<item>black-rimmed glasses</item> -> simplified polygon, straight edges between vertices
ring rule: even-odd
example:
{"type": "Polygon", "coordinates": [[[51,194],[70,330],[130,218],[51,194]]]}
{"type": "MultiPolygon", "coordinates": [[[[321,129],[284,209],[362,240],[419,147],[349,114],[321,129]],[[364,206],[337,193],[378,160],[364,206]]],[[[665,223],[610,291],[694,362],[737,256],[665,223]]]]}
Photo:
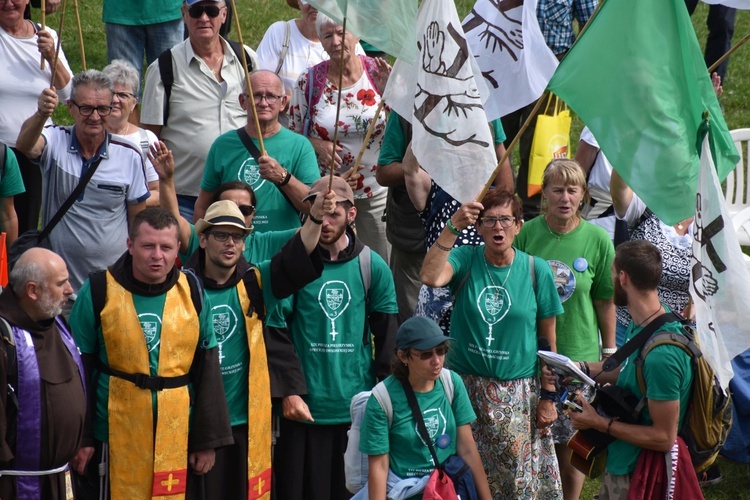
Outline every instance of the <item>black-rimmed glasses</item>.
{"type": "Polygon", "coordinates": [[[238,205],[238,207],[243,216],[249,216],[253,214],[256,208],[252,205],[238,205]]]}
{"type": "Polygon", "coordinates": [[[112,106],[97,106],[97,107],[85,105],[82,106],[77,103],[71,99],[70,102],[78,108],[80,113],[84,116],[88,116],[92,115],[95,110],[100,117],[106,116],[110,114],[113,108],[112,106]]]}
{"type": "Polygon", "coordinates": [[[246,236],[245,233],[232,233],[220,231],[204,231],[204,234],[208,234],[213,235],[217,242],[226,242],[231,236],[233,242],[237,244],[243,242],[246,236]]]}

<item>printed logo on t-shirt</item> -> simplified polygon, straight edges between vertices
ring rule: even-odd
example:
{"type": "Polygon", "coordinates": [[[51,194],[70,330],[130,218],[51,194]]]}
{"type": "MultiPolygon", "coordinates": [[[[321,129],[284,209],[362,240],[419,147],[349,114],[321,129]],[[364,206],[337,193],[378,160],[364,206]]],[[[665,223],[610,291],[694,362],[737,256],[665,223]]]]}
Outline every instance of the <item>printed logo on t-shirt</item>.
{"type": "Polygon", "coordinates": [[[213,306],[211,319],[219,349],[219,358],[220,364],[226,358],[223,354],[223,344],[234,334],[237,329],[237,324],[238,320],[234,310],[225,304],[213,306]]]}
{"type": "Polygon", "coordinates": [[[480,293],[477,299],[477,307],[482,318],[488,326],[487,344],[490,345],[494,338],[492,335],[494,325],[503,319],[507,314],[511,306],[511,299],[506,289],[501,286],[486,286],[480,293]]]}
{"type": "Polygon", "coordinates": [[[553,272],[555,286],[559,295],[561,302],[565,302],[573,293],[575,291],[576,283],[575,273],[565,263],[555,260],[549,260],[548,262],[553,272]]]}
{"type": "Polygon", "coordinates": [[[259,166],[254,158],[249,158],[244,161],[239,170],[237,179],[252,186],[254,190],[258,190],[265,182],[265,180],[261,178],[259,166]]]}
{"type": "Polygon", "coordinates": [[[159,345],[160,341],[158,337],[161,324],[161,319],[158,315],[150,313],[139,314],[139,320],[147,345],[148,351],[151,352],[159,345]]]}
{"type": "Polygon", "coordinates": [[[336,342],[336,338],[339,333],[336,329],[336,319],[340,317],[348,307],[351,301],[351,295],[348,286],[343,281],[333,280],[325,283],[321,286],[318,297],[319,304],[327,318],[330,320],[331,328],[330,334],[332,342],[336,342]]]}
{"type": "MultiPolygon", "coordinates": [[[[431,441],[434,443],[437,436],[445,434],[447,430],[447,421],[443,413],[440,408],[432,408],[427,410],[423,411],[422,416],[431,441]]],[[[427,446],[420,433],[415,422],[415,432],[424,446],[427,446]]]]}

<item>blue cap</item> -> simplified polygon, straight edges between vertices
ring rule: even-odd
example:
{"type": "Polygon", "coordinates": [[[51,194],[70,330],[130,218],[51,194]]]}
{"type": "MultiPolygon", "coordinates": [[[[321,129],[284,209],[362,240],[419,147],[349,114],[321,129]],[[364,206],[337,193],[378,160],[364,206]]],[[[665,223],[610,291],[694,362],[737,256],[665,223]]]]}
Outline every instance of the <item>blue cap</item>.
{"type": "Polygon", "coordinates": [[[185,4],[189,6],[191,6],[197,3],[204,2],[210,2],[219,3],[224,0],[185,0],[185,4]]]}
{"type": "Polygon", "coordinates": [[[399,328],[396,335],[396,348],[405,351],[410,348],[421,350],[429,350],[447,341],[452,341],[453,339],[444,335],[439,326],[431,319],[424,317],[413,317],[406,320],[399,328]]]}

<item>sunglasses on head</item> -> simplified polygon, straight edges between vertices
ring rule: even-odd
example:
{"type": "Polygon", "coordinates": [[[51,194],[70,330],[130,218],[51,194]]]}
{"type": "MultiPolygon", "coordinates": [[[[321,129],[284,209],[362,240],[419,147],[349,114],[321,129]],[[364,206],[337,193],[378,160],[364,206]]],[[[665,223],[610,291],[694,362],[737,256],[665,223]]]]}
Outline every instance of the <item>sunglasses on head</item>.
{"type": "Polygon", "coordinates": [[[203,16],[204,11],[209,18],[216,18],[219,14],[221,10],[221,7],[214,5],[205,5],[197,4],[189,7],[188,10],[188,14],[193,18],[197,19],[203,16]]]}
{"type": "Polygon", "coordinates": [[[419,351],[416,353],[420,360],[427,360],[432,359],[433,355],[437,354],[437,356],[441,357],[446,355],[449,349],[447,345],[442,345],[444,346],[439,346],[432,350],[426,351],[419,351]]]}

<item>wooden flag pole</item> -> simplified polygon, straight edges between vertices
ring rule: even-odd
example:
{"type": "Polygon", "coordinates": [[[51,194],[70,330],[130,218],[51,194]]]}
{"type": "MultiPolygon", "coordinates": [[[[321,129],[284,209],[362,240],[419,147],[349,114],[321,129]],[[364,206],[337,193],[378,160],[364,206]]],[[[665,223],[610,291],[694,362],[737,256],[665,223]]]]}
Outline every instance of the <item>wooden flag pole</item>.
{"type": "Polygon", "coordinates": [[[537,114],[545,98],[550,90],[546,90],[539,99],[531,112],[517,134],[507,148],[504,154],[499,161],[495,169],[475,199],[475,201],[481,201],[491,186],[501,167],[511,154],[511,152],[518,142],[528,127],[531,121],[537,114]]]}
{"type": "MultiPolygon", "coordinates": [[[[43,31],[46,27],[46,0],[41,0],[41,28],[43,31]]],[[[45,70],[45,60],[43,54],[41,57],[40,68],[41,70],[45,70]]]]}
{"type": "MultiPolygon", "coordinates": [[[[337,87],[338,93],[333,138],[333,142],[331,154],[331,160],[329,182],[329,191],[331,190],[334,174],[335,165],[336,147],[339,128],[340,108],[342,96],[343,72],[344,46],[346,34],[346,27],[347,19],[345,15],[344,17],[342,26],[343,30],[341,44],[342,44],[341,51],[340,65],[338,77],[338,83],[337,87]]],[[[314,82],[308,82],[308,85],[312,85],[314,82]]],[[[312,110],[308,110],[308,113],[312,113],[312,110]]],[[[366,72],[366,67],[362,69],[366,72]]]]}
{"type": "Polygon", "coordinates": [[[85,72],[87,69],[85,51],[84,46],[83,39],[81,22],[79,10],[79,4],[78,0],[74,0],[74,6],[77,24],[78,33],[78,37],[82,62],[82,68],[85,72]]]}
{"type": "Polygon", "coordinates": [[[231,2],[237,33],[238,41],[242,50],[241,51],[241,59],[242,59],[246,82],[246,88],[248,97],[249,105],[251,109],[255,127],[258,137],[259,148],[262,156],[266,155],[261,131],[259,121],[255,104],[252,86],[249,75],[247,57],[242,36],[239,18],[239,13],[237,9],[235,0],[231,0],[231,2]]]}
{"type": "Polygon", "coordinates": [[[353,169],[355,171],[352,173],[356,173],[359,166],[360,166],[361,160],[366,149],[371,136],[374,131],[375,126],[384,106],[385,102],[382,98],[376,110],[374,117],[369,126],[364,139],[363,144],[356,159],[353,169]]]}
{"type": "Polygon", "coordinates": [[[56,74],[58,59],[59,61],[59,56],[63,31],[63,26],[67,1],[68,0],[63,0],[62,6],[62,10],[60,14],[60,19],[58,33],[58,39],[55,54],[54,62],[51,68],[51,72],[50,87],[53,87],[56,74]]]}
{"type": "Polygon", "coordinates": [[[744,37],[736,44],[732,47],[722,56],[713,64],[708,68],[709,75],[714,72],[715,69],[722,63],[735,51],[750,39],[750,33],[744,37]]]}

